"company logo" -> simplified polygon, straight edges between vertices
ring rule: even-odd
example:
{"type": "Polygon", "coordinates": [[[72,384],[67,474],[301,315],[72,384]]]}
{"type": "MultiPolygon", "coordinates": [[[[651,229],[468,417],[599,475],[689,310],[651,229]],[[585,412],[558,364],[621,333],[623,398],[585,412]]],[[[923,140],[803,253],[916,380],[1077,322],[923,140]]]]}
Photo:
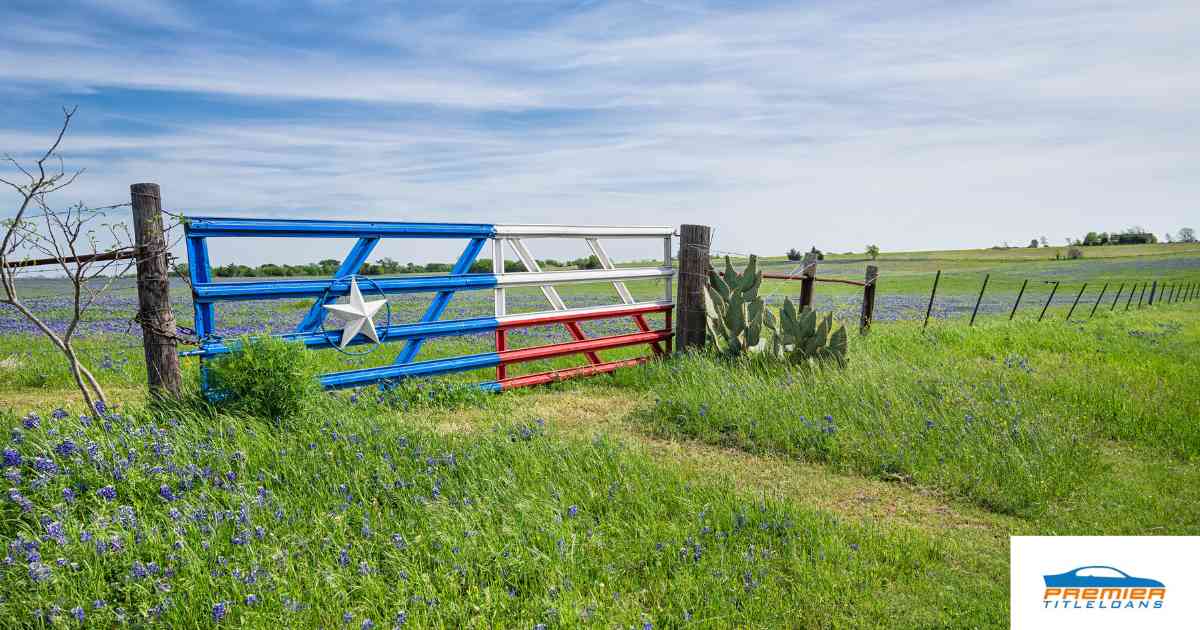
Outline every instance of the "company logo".
{"type": "Polygon", "coordinates": [[[1163,583],[1154,579],[1132,576],[1116,568],[1108,566],[1084,566],[1063,573],[1044,576],[1045,586],[1043,597],[1043,608],[1082,609],[1163,609],[1167,589],[1163,583]]]}

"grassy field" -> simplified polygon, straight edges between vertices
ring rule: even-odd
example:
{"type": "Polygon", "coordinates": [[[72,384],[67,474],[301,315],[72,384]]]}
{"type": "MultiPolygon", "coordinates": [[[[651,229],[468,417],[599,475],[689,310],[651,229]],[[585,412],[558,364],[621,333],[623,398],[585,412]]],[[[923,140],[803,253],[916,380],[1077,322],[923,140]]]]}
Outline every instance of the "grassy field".
{"type": "MultiPolygon", "coordinates": [[[[956,310],[943,311],[927,332],[898,303],[925,300],[934,269],[980,278],[1052,277],[1077,283],[1140,277],[1181,283],[1200,276],[1200,256],[1153,250],[1137,257],[1075,261],[882,258],[881,306],[897,306],[866,338],[853,335],[847,368],[807,370],[694,355],[601,377],[495,396],[408,397],[401,405],[350,392],[319,396],[304,413],[279,424],[188,407],[145,407],[139,346],[110,328],[124,313],[116,301],[81,345],[120,405],[107,413],[81,416],[65,374],[45,345],[11,326],[0,334],[0,418],[9,435],[4,458],[9,491],[0,513],[8,558],[0,569],[0,615],[13,627],[207,626],[364,628],[423,627],[757,627],[1006,627],[1009,534],[1198,534],[1200,525],[1200,302],[1112,309],[1064,321],[1067,305],[1056,303],[1045,321],[996,309],[969,329],[956,310]]],[[[283,327],[307,308],[299,303],[265,311],[230,312],[225,322],[283,327]]],[[[470,338],[430,344],[427,357],[478,350],[491,340],[470,338]]],[[[853,314],[852,292],[822,284],[823,307],[853,314]]],[[[323,366],[332,370],[387,360],[383,352],[357,359],[322,351],[323,366]]],[[[568,290],[567,302],[590,303],[610,299],[596,287],[568,290]]],[[[860,275],[863,262],[830,262],[820,275],[860,275]]],[[[534,330],[518,344],[547,343],[563,333],[534,330]]],[[[455,318],[486,305],[467,301],[455,318]]],[[[536,309],[535,293],[515,302],[536,309]]],[[[660,289],[636,285],[643,297],[660,289]]]]}

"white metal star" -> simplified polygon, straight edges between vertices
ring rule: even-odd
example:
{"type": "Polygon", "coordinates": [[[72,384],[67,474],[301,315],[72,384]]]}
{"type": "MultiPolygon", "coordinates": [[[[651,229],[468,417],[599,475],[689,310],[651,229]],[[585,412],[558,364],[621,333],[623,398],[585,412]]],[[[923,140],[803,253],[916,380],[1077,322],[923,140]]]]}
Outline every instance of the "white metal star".
{"type": "Polygon", "coordinates": [[[336,317],[345,322],[339,347],[344,349],[351,340],[361,332],[376,343],[380,343],[374,323],[372,318],[387,301],[386,299],[365,302],[357,285],[356,279],[352,278],[350,287],[349,300],[348,304],[327,304],[322,307],[327,309],[336,317]]]}

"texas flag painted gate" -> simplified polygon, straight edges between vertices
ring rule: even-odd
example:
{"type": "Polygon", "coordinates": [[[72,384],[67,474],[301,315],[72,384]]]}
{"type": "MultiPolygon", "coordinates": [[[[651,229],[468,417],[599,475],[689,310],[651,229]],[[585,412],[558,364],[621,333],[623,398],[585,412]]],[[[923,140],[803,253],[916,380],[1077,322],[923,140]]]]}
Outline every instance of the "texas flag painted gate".
{"type": "MultiPolygon", "coordinates": [[[[315,302],[294,332],[275,335],[314,348],[338,348],[341,332],[325,330],[326,305],[349,293],[358,271],[381,239],[467,239],[467,245],[447,276],[362,277],[365,284],[382,295],[436,292],[418,323],[387,324],[376,329],[383,342],[405,341],[391,365],[324,374],[319,377],[324,388],[343,388],[494,367],[497,379],[478,384],[482,388],[495,391],[606,372],[646,361],[650,356],[604,362],[596,352],[647,343],[656,355],[670,351],[672,336],[672,237],[672,227],[521,225],[300,220],[198,217],[188,219],[185,232],[197,336],[201,339],[198,349],[181,353],[206,359],[230,352],[237,346],[222,339],[216,330],[216,304],[227,301],[314,298],[315,302]],[[358,238],[332,279],[213,282],[206,239],[220,237],[358,238]],[[600,262],[601,269],[542,272],[524,240],[541,238],[582,238],[600,262]],[[599,240],[604,239],[662,239],[662,266],[616,268],[599,240]],[[421,361],[414,361],[426,339],[489,332],[495,333],[495,351],[421,361]],[[567,308],[555,285],[611,281],[622,303],[586,308],[567,308]],[[440,318],[457,291],[492,290],[494,298],[495,316],[445,320],[440,318]],[[507,331],[562,323],[574,340],[520,349],[507,348],[507,331]],[[553,310],[507,315],[506,288],[539,286],[553,310]],[[506,367],[514,364],[576,354],[585,355],[588,365],[509,378],[506,367]],[[631,317],[638,327],[638,332],[586,339],[579,322],[631,317]],[[637,303],[623,281],[641,279],[665,279],[663,299],[637,303]],[[490,242],[493,269],[491,273],[469,273],[474,261],[490,242]],[[505,243],[526,269],[521,272],[504,272],[505,243]],[[644,316],[663,312],[664,328],[652,331],[644,316]]],[[[360,333],[348,345],[375,343],[360,333]]]]}

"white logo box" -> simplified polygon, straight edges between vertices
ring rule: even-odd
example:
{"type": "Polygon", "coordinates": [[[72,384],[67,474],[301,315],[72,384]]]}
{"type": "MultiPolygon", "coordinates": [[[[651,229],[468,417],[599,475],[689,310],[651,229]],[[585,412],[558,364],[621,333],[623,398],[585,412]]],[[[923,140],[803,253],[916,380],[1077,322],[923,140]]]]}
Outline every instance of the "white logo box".
{"type": "Polygon", "coordinates": [[[1016,629],[1156,630],[1161,629],[1200,629],[1200,536],[1011,536],[1010,590],[1011,624],[1016,629]]]}

